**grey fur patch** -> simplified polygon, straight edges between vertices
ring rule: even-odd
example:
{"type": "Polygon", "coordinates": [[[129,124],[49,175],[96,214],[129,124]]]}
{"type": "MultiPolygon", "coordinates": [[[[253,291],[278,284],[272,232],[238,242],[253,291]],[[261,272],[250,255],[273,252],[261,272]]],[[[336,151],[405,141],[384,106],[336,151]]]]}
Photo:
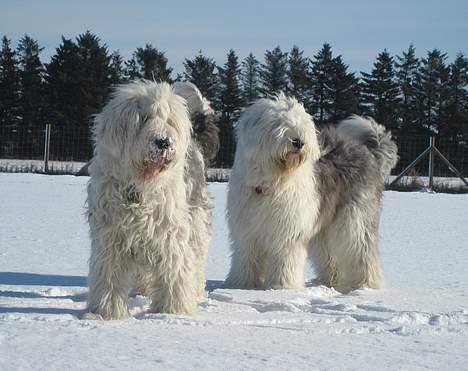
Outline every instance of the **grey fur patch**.
{"type": "Polygon", "coordinates": [[[203,155],[207,167],[212,159],[213,160],[219,150],[220,145],[219,140],[219,129],[216,124],[215,119],[214,113],[194,113],[191,118],[193,130],[193,134],[195,139],[199,145],[201,151],[203,155]]]}
{"type": "Polygon", "coordinates": [[[380,201],[384,186],[384,177],[389,174],[382,173],[381,168],[389,169],[389,163],[394,164],[396,157],[396,145],[388,138],[384,137],[384,140],[379,140],[376,133],[368,132],[358,140],[353,140],[340,137],[333,126],[322,128],[319,138],[322,156],[315,164],[316,177],[318,186],[318,193],[322,196],[320,218],[323,224],[332,220],[342,206],[350,202],[358,202],[359,195],[365,192],[367,197],[373,199],[380,208],[380,201]]]}
{"type": "Polygon", "coordinates": [[[340,136],[333,126],[323,128],[319,134],[319,140],[322,156],[315,164],[316,183],[320,197],[320,206],[318,232],[314,239],[314,248],[311,253],[316,257],[312,261],[316,267],[321,282],[329,286],[338,286],[338,290],[346,292],[351,289],[364,286],[378,287],[381,280],[380,268],[371,261],[378,261],[378,235],[381,204],[385,178],[397,161],[397,148],[390,136],[379,124],[378,130],[363,131],[358,138],[340,136]],[[332,245],[337,239],[336,235],[346,233],[348,248],[354,251],[355,246],[359,246],[357,257],[349,262],[352,270],[363,272],[361,276],[356,274],[357,281],[348,281],[344,284],[339,275],[343,270],[342,262],[337,266],[344,252],[335,255],[336,251],[332,245]],[[352,229],[366,230],[360,236],[359,242],[352,237],[352,229]],[[324,268],[324,262],[328,258],[328,268],[324,268]],[[340,224],[345,219],[347,227],[340,224]]]}

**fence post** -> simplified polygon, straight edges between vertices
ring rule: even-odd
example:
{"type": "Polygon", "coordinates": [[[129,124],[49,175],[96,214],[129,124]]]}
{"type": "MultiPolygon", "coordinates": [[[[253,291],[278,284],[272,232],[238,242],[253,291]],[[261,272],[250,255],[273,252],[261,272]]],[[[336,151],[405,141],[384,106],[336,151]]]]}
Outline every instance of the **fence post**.
{"type": "Polygon", "coordinates": [[[48,165],[49,159],[50,145],[51,125],[52,124],[46,124],[45,132],[44,151],[44,172],[47,173],[49,172],[48,165]]]}
{"type": "Polygon", "coordinates": [[[433,193],[433,188],[434,168],[434,153],[435,143],[435,139],[433,135],[431,135],[430,140],[429,162],[429,167],[428,171],[429,177],[429,181],[428,190],[433,193]]]}

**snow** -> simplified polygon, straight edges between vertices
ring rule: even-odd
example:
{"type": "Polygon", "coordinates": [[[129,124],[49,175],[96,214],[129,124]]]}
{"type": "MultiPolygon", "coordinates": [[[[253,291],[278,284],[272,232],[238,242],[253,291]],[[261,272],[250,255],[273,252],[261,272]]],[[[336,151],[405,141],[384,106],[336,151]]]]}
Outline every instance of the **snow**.
{"type": "Polygon", "coordinates": [[[468,195],[385,192],[381,229],[381,248],[386,284],[382,290],[358,290],[345,295],[314,283],[312,269],[307,272],[308,283],[304,290],[249,291],[222,289],[222,283],[230,265],[225,211],[226,184],[212,183],[209,187],[215,200],[214,234],[207,266],[208,299],[199,305],[199,312],[194,317],[147,313],[148,300],[141,296],[130,300],[132,318],[121,321],[102,322],[78,320],[85,308],[87,263],[90,243],[84,213],[86,177],[0,173],[0,192],[2,199],[0,218],[0,370],[163,369],[201,369],[205,370],[232,369],[353,369],[368,370],[397,369],[414,370],[423,369],[446,370],[466,369],[468,362],[468,268],[468,195]]]}

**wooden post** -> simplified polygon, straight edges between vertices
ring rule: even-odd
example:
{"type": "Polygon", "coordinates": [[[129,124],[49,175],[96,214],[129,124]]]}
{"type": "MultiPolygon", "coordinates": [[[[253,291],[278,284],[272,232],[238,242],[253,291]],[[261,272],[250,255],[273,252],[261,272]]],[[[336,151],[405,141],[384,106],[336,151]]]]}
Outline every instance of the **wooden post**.
{"type": "Polygon", "coordinates": [[[431,135],[430,139],[430,143],[429,162],[429,167],[428,171],[429,179],[428,191],[433,193],[433,189],[434,167],[434,153],[435,143],[434,136],[431,135]]]}
{"type": "Polygon", "coordinates": [[[52,124],[46,124],[45,133],[44,153],[44,172],[47,174],[49,172],[48,165],[49,161],[50,145],[51,125],[52,124]]]}

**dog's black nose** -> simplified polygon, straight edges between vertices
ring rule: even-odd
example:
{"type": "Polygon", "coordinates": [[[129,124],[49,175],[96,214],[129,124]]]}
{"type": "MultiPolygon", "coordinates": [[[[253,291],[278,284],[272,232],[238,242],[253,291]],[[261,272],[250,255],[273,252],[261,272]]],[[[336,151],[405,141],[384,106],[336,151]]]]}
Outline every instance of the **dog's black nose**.
{"type": "Polygon", "coordinates": [[[170,143],[168,139],[169,138],[157,138],[159,139],[155,139],[154,142],[157,147],[161,149],[165,149],[169,148],[170,143]]]}
{"type": "Polygon", "coordinates": [[[291,141],[293,145],[296,149],[302,149],[304,145],[304,144],[300,139],[296,138],[294,139],[291,140],[291,141]]]}

